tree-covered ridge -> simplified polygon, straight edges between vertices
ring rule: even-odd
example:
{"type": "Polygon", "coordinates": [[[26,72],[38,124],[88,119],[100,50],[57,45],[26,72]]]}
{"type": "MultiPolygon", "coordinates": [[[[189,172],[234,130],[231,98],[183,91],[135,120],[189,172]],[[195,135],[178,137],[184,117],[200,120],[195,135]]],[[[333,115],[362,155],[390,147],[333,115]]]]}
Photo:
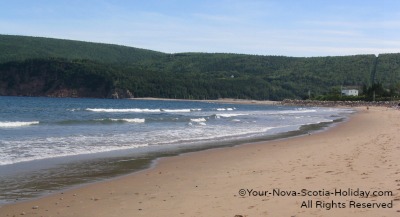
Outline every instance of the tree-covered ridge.
{"type": "MultiPolygon", "coordinates": [[[[310,90],[313,95],[323,94],[327,92],[334,86],[358,86],[369,85],[371,81],[370,77],[375,59],[375,55],[363,55],[340,57],[323,57],[301,58],[277,56],[240,55],[236,54],[217,54],[187,53],[171,55],[162,63],[151,65],[147,65],[146,68],[154,71],[164,71],[175,74],[179,77],[188,74],[196,75],[200,78],[211,79],[215,82],[223,85],[226,83],[238,82],[241,84],[251,81],[248,88],[241,85],[243,90],[256,89],[251,91],[256,93],[262,91],[263,93],[256,94],[258,99],[280,99],[283,97],[305,97],[310,90]]],[[[235,96],[239,97],[244,94],[238,93],[235,96]]]]}
{"type": "Polygon", "coordinates": [[[377,59],[377,68],[375,76],[375,83],[380,83],[386,88],[392,89],[396,89],[400,90],[400,54],[381,54],[377,59]]]}
{"type": "Polygon", "coordinates": [[[0,95],[68,96],[79,97],[108,97],[116,90],[128,90],[133,93],[135,97],[156,97],[190,99],[243,98],[244,99],[279,100],[286,98],[298,99],[330,94],[336,94],[341,87],[346,88],[350,87],[362,90],[378,82],[383,89],[389,89],[387,93],[398,95],[400,88],[400,54],[364,55],[333,57],[312,57],[308,58],[217,53],[186,53],[170,54],[122,46],[65,40],[18,36],[0,36],[0,95]]]}
{"type": "Polygon", "coordinates": [[[126,63],[136,63],[159,58],[166,54],[159,52],[142,49],[123,46],[107,44],[86,42],[78,41],[57,39],[37,37],[0,35],[0,63],[11,61],[20,60],[39,58],[54,58],[77,59],[89,59],[107,63],[117,63],[121,64],[126,63]]]}

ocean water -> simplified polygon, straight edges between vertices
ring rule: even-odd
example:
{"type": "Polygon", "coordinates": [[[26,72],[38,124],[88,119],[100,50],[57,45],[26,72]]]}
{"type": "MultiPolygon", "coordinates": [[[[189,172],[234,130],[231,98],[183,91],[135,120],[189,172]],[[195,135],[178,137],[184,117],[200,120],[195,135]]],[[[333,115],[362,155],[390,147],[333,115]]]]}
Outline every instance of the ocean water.
{"type": "Polygon", "coordinates": [[[187,101],[129,100],[40,98],[32,97],[0,97],[0,190],[0,204],[30,198],[74,185],[95,181],[134,171],[146,167],[157,157],[174,155],[184,152],[261,140],[274,136],[291,132],[300,132],[306,126],[332,123],[345,117],[354,111],[348,109],[326,108],[310,108],[256,105],[223,104],[187,101]]]}

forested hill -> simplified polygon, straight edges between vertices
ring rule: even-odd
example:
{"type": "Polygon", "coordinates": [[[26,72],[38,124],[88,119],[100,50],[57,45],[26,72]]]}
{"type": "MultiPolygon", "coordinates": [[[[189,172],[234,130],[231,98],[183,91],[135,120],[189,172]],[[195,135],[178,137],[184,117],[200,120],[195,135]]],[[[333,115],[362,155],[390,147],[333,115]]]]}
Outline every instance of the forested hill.
{"type": "Polygon", "coordinates": [[[39,58],[49,58],[86,59],[95,60],[100,62],[113,63],[135,63],[153,59],[159,58],[165,55],[164,53],[148,50],[116,45],[96,43],[57,39],[37,37],[18,36],[0,35],[0,63],[11,61],[20,60],[39,58]]]}
{"type": "Polygon", "coordinates": [[[130,97],[131,93],[136,97],[156,97],[190,99],[204,99],[231,98],[280,100],[286,98],[307,98],[309,92],[313,96],[329,93],[341,87],[352,87],[361,89],[374,83],[381,82],[385,88],[391,89],[393,93],[398,93],[400,86],[400,54],[366,55],[335,57],[315,57],[309,58],[231,54],[187,53],[169,54],[147,50],[114,45],[45,38],[0,35],[0,95],[14,95],[76,97],[130,97]]]}

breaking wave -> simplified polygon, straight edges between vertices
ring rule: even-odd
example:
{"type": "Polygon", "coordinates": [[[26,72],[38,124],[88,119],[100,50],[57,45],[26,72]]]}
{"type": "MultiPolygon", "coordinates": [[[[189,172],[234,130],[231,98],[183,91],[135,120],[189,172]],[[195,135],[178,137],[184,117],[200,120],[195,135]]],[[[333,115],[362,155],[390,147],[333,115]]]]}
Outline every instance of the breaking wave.
{"type": "Polygon", "coordinates": [[[8,121],[4,122],[0,122],[0,128],[8,128],[23,127],[33,125],[39,124],[39,121],[24,122],[20,121],[10,122],[12,121],[8,121]]]}

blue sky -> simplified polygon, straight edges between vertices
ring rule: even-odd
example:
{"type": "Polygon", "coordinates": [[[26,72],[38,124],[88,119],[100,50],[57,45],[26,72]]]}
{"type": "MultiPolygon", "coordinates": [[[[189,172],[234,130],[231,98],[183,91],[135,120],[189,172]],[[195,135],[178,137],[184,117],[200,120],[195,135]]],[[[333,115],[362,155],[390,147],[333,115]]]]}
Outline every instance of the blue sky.
{"type": "Polygon", "coordinates": [[[160,51],[168,53],[189,52],[215,52],[272,55],[299,56],[330,56],[363,54],[400,53],[400,0],[333,0],[329,1],[321,0],[172,0],[26,0],[0,0],[0,34],[38,36],[117,44],[160,51]]]}

